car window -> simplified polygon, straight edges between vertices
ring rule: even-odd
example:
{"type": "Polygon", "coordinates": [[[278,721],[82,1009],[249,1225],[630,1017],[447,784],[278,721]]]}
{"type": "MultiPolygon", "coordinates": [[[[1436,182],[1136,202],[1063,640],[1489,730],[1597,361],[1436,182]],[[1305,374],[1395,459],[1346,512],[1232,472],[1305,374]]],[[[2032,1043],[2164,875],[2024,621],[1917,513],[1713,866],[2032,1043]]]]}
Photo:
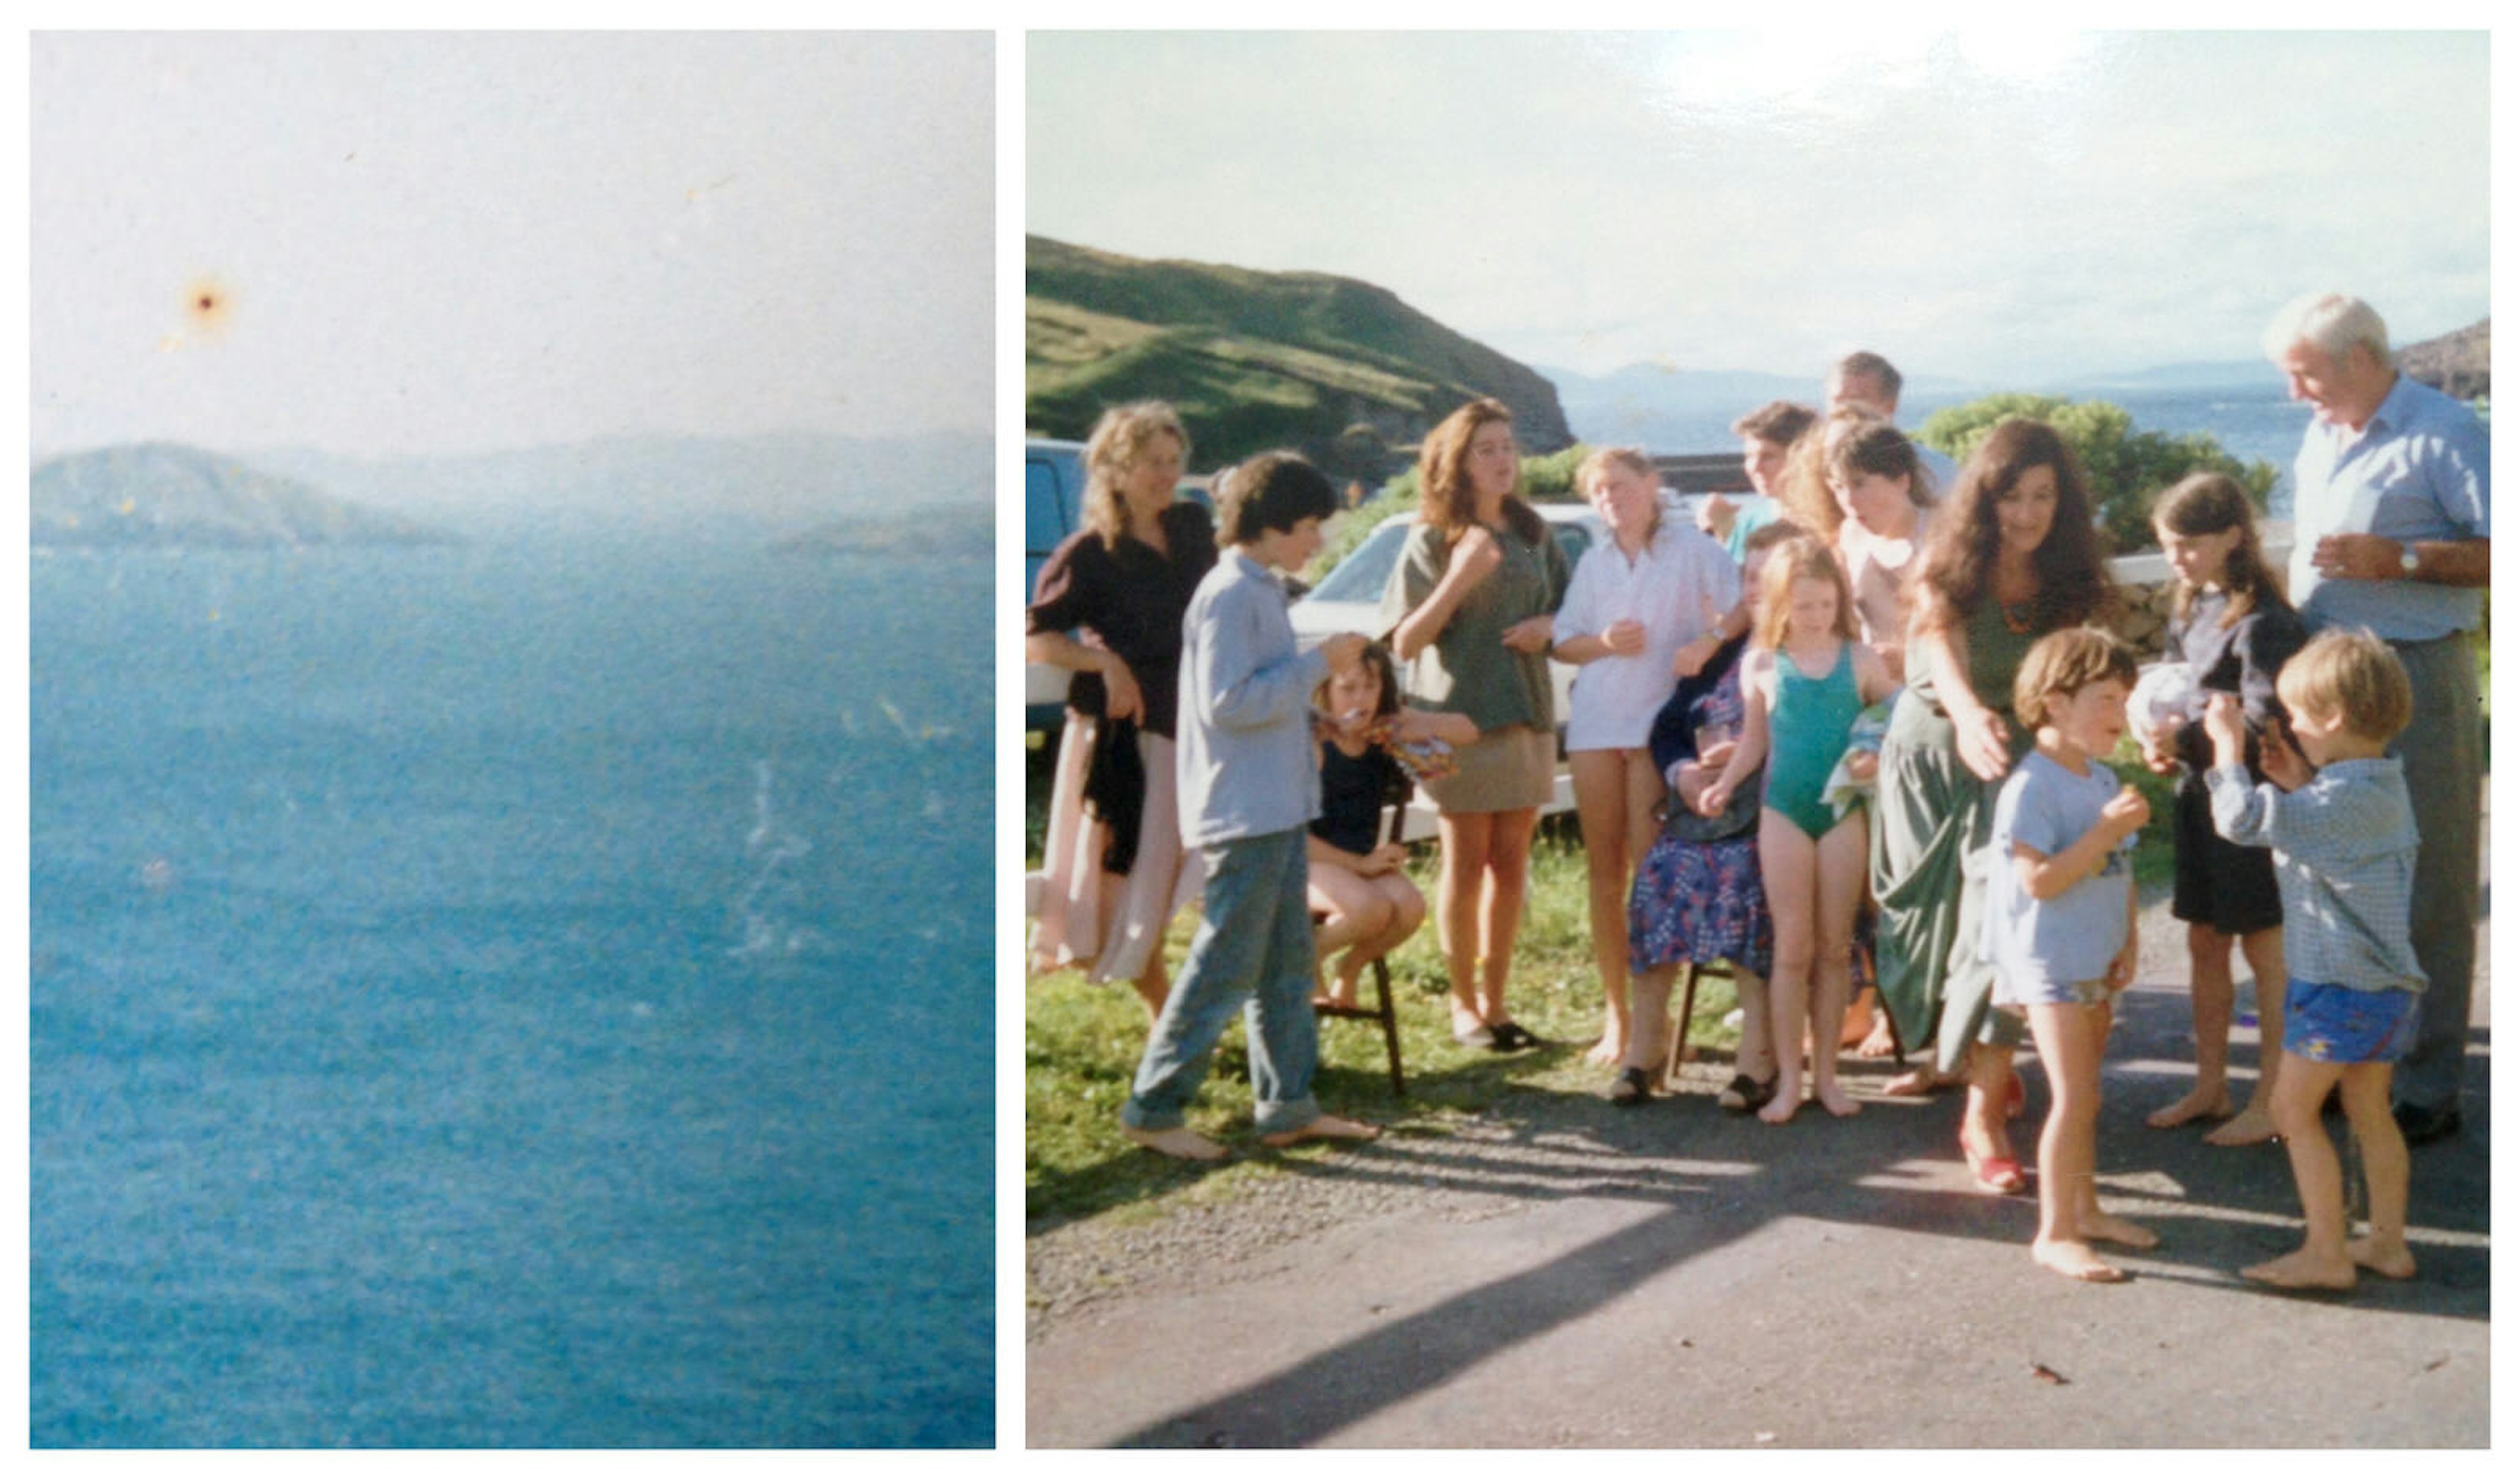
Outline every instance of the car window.
{"type": "Polygon", "coordinates": [[[1570,573],[1588,548],[1592,537],[1590,528],[1583,522],[1552,522],[1550,530],[1557,542],[1570,573]]]}
{"type": "Polygon", "coordinates": [[[1377,529],[1336,565],[1305,599],[1315,601],[1379,603],[1407,537],[1408,523],[1394,523],[1377,529]]]}

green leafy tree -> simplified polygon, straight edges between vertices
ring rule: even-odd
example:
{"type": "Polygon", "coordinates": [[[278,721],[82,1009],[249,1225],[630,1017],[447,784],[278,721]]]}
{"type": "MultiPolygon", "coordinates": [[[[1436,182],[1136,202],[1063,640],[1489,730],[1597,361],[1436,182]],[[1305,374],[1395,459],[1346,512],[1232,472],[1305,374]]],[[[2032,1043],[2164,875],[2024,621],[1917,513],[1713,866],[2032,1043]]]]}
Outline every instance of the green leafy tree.
{"type": "MultiPolygon", "coordinates": [[[[1374,495],[1345,516],[1302,574],[1306,581],[1316,583],[1388,517],[1416,510],[1422,493],[1415,462],[1404,471],[1388,479],[1374,495]]],[[[1520,459],[1521,479],[1518,491],[1533,502],[1562,502],[1575,500],[1574,477],[1576,470],[1593,449],[1580,442],[1556,453],[1520,459]]]]}
{"type": "Polygon", "coordinates": [[[2059,397],[2008,391],[1932,413],[1919,430],[1918,439],[1963,463],[2000,421],[2016,415],[2048,424],[2075,450],[2091,478],[2101,526],[2116,552],[2129,552],[2154,547],[2149,513],[2160,490],[2196,471],[2219,471],[2234,477],[2263,515],[2278,472],[2265,461],[2242,462],[2226,452],[2211,433],[2174,434],[2137,429],[2130,414],[2110,401],[2071,402],[2059,397]]]}

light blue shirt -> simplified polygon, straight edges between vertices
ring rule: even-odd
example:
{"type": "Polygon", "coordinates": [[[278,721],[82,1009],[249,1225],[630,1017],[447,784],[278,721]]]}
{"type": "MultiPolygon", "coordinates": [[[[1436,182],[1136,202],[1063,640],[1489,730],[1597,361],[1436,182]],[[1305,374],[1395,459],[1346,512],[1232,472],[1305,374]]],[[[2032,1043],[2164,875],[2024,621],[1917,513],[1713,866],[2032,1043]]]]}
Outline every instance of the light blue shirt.
{"type": "Polygon", "coordinates": [[[2313,419],[2294,467],[2296,533],[2290,562],[2289,591],[2309,630],[2362,626],[2388,642],[2425,642],[2479,627],[2484,590],[2399,579],[2372,581],[2322,578],[2310,564],[2318,539],[2333,533],[2371,533],[2403,542],[2489,538],[2490,464],[2487,429],[2468,407],[2402,374],[2360,434],[2313,419]]]}
{"type": "Polygon", "coordinates": [[[2385,758],[2334,761],[2320,768],[2309,784],[2288,794],[2270,784],[2252,785],[2243,766],[2215,767],[2206,773],[2215,829],[2239,846],[2271,846],[2284,913],[2283,931],[2286,974],[2301,981],[2364,990],[2423,990],[2427,981],[2411,948],[2409,912],[2418,838],[2402,761],[2385,758]]]}
{"type": "Polygon", "coordinates": [[[1324,651],[1301,652],[1287,614],[1288,598],[1278,576],[1238,548],[1229,548],[1200,582],[1185,613],[1176,752],[1180,827],[1185,846],[1197,847],[1303,828],[1319,814],[1319,786],[1312,742],[1311,696],[1328,673],[1324,651]]]}
{"type": "Polygon", "coordinates": [[[1986,955],[1998,967],[1997,1001],[2020,1001],[2016,989],[2036,982],[2061,986],[2103,978],[2128,940],[2132,900],[2130,859],[2137,839],[2132,833],[2111,850],[2102,868],[2047,901],[2032,898],[2012,855],[2015,842],[2050,857],[2068,848],[2100,824],[2102,810],[2121,787],[2115,773],[2093,760],[2081,777],[2035,750],[2027,754],[2005,782],[1999,796],[1987,852],[1989,878],[1986,955]]]}

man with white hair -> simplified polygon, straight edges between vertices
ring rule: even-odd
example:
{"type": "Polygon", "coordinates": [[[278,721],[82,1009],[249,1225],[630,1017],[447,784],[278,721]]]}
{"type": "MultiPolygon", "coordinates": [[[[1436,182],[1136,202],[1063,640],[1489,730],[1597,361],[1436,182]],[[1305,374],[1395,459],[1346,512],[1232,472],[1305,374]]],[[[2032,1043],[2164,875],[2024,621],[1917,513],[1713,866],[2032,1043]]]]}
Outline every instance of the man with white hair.
{"type": "MultiPolygon", "coordinates": [[[[1832,365],[1824,384],[1827,414],[1848,406],[1857,406],[1895,423],[1904,377],[1883,355],[1861,349],[1843,356],[1832,365]]],[[[1952,458],[1910,437],[1933,483],[1933,496],[1937,501],[1949,495],[1958,471],[1952,458]]]]}
{"type": "Polygon", "coordinates": [[[2290,396],[2315,407],[2294,470],[2295,531],[2289,592],[2310,630],[2360,626],[2388,642],[2410,676],[2415,719],[2387,752],[2405,762],[2419,834],[2410,933],[2426,977],[2420,1037],[2394,1076],[2397,1121],[2410,1145],[2453,1135],[2460,1127],[2458,1092],[2469,1022],[2477,901],[2483,741],[2473,644],[2490,571],[2490,468],[2487,429],[2466,406],[2397,372],[2382,321],[2366,302],[2343,293],[2319,292],[2297,298],[2279,311],[2262,340],[2266,354],[2287,377],[2290,396]]]}

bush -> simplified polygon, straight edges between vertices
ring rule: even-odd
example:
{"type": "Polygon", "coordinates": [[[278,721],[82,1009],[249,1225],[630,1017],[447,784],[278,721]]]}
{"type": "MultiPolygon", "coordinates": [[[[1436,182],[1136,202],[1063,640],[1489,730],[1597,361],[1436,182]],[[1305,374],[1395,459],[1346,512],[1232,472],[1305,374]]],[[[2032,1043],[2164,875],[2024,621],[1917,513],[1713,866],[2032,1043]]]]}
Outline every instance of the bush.
{"type": "MultiPolygon", "coordinates": [[[[1377,493],[1349,514],[1330,534],[1301,575],[1308,584],[1316,584],[1387,517],[1417,509],[1421,491],[1416,464],[1386,481],[1377,493]]],[[[1592,448],[1579,442],[1554,454],[1521,458],[1520,493],[1533,502],[1565,502],[1575,500],[1574,473],[1592,448]]]]}
{"type": "Polygon", "coordinates": [[[2100,524],[2116,554],[2155,547],[2148,514],[2156,494],[2176,481],[2196,471],[2221,471],[2236,479],[2263,515],[2278,471],[2264,460],[2244,464],[2226,452],[2211,433],[2173,434],[2136,429],[2130,413],[2108,401],[2072,402],[2056,397],[2008,391],[1932,413],[1919,430],[1918,439],[1962,463],[2003,418],[2021,416],[2050,425],[2075,450],[2091,478],[2100,524]]]}

